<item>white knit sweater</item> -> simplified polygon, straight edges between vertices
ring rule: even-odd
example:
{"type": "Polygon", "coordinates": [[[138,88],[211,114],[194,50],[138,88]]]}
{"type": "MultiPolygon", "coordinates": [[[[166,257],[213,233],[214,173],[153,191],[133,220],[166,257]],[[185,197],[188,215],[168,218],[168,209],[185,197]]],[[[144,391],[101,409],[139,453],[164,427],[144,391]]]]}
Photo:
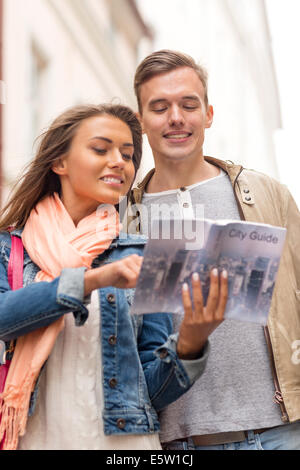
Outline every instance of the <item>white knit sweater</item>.
{"type": "Polygon", "coordinates": [[[65,315],[65,328],[60,334],[52,352],[41,375],[37,405],[34,415],[28,419],[26,434],[20,440],[18,449],[25,450],[123,450],[132,449],[141,450],[155,450],[160,449],[158,434],[152,435],[105,436],[103,431],[102,412],[102,370],[101,363],[99,299],[96,291],[94,290],[89,308],[89,318],[83,327],[75,327],[73,315],[65,315]]]}

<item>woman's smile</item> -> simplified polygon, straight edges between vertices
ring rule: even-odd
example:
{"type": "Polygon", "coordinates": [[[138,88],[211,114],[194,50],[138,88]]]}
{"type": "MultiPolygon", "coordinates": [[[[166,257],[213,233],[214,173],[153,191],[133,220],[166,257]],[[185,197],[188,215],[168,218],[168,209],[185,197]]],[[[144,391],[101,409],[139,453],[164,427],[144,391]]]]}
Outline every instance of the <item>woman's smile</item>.
{"type": "Polygon", "coordinates": [[[100,178],[100,180],[109,185],[110,185],[121,188],[124,183],[124,179],[120,175],[108,174],[110,175],[106,175],[100,178]]]}

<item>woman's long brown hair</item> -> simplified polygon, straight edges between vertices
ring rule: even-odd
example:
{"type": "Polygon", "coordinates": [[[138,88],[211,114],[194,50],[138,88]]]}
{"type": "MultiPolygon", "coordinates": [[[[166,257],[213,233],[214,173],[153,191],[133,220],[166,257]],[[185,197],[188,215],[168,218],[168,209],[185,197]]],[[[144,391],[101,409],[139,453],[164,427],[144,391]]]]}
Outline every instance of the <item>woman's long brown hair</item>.
{"type": "Polygon", "coordinates": [[[73,107],[69,109],[56,118],[47,131],[40,136],[41,140],[35,157],[32,162],[28,165],[24,175],[19,178],[14,186],[8,202],[0,212],[0,231],[5,231],[8,227],[23,228],[29,216],[31,211],[41,199],[56,192],[60,193],[61,187],[59,177],[52,170],[53,165],[56,160],[68,151],[78,128],[82,121],[91,117],[106,114],[118,118],[129,126],[132,134],[134,147],[133,163],[135,167],[135,172],[139,168],[142,152],[142,133],[141,126],[134,112],[129,108],[122,105],[102,104],[100,105],[81,105],[73,107]]]}

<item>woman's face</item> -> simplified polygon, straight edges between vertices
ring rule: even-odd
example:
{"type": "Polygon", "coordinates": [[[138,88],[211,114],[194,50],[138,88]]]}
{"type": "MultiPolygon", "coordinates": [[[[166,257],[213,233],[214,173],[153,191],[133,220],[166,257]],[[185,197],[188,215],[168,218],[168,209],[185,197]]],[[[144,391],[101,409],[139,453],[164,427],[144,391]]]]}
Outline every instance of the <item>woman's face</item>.
{"type": "Polygon", "coordinates": [[[133,160],[134,146],[130,128],[121,120],[112,116],[104,114],[86,119],[82,122],[73,139],[68,153],[61,158],[59,162],[53,170],[60,175],[62,190],[62,200],[69,208],[86,207],[87,211],[95,210],[100,203],[117,204],[122,196],[126,195],[132,184],[135,174],[133,160]]]}

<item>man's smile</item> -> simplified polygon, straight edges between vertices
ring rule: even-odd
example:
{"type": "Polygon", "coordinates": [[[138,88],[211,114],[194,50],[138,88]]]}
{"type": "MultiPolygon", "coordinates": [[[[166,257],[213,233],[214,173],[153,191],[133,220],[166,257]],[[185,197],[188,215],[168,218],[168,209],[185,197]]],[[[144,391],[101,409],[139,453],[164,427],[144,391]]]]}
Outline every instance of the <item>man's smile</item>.
{"type": "Polygon", "coordinates": [[[174,142],[177,143],[186,142],[188,138],[193,134],[189,132],[179,131],[171,131],[167,133],[162,136],[170,142],[174,142]]]}

